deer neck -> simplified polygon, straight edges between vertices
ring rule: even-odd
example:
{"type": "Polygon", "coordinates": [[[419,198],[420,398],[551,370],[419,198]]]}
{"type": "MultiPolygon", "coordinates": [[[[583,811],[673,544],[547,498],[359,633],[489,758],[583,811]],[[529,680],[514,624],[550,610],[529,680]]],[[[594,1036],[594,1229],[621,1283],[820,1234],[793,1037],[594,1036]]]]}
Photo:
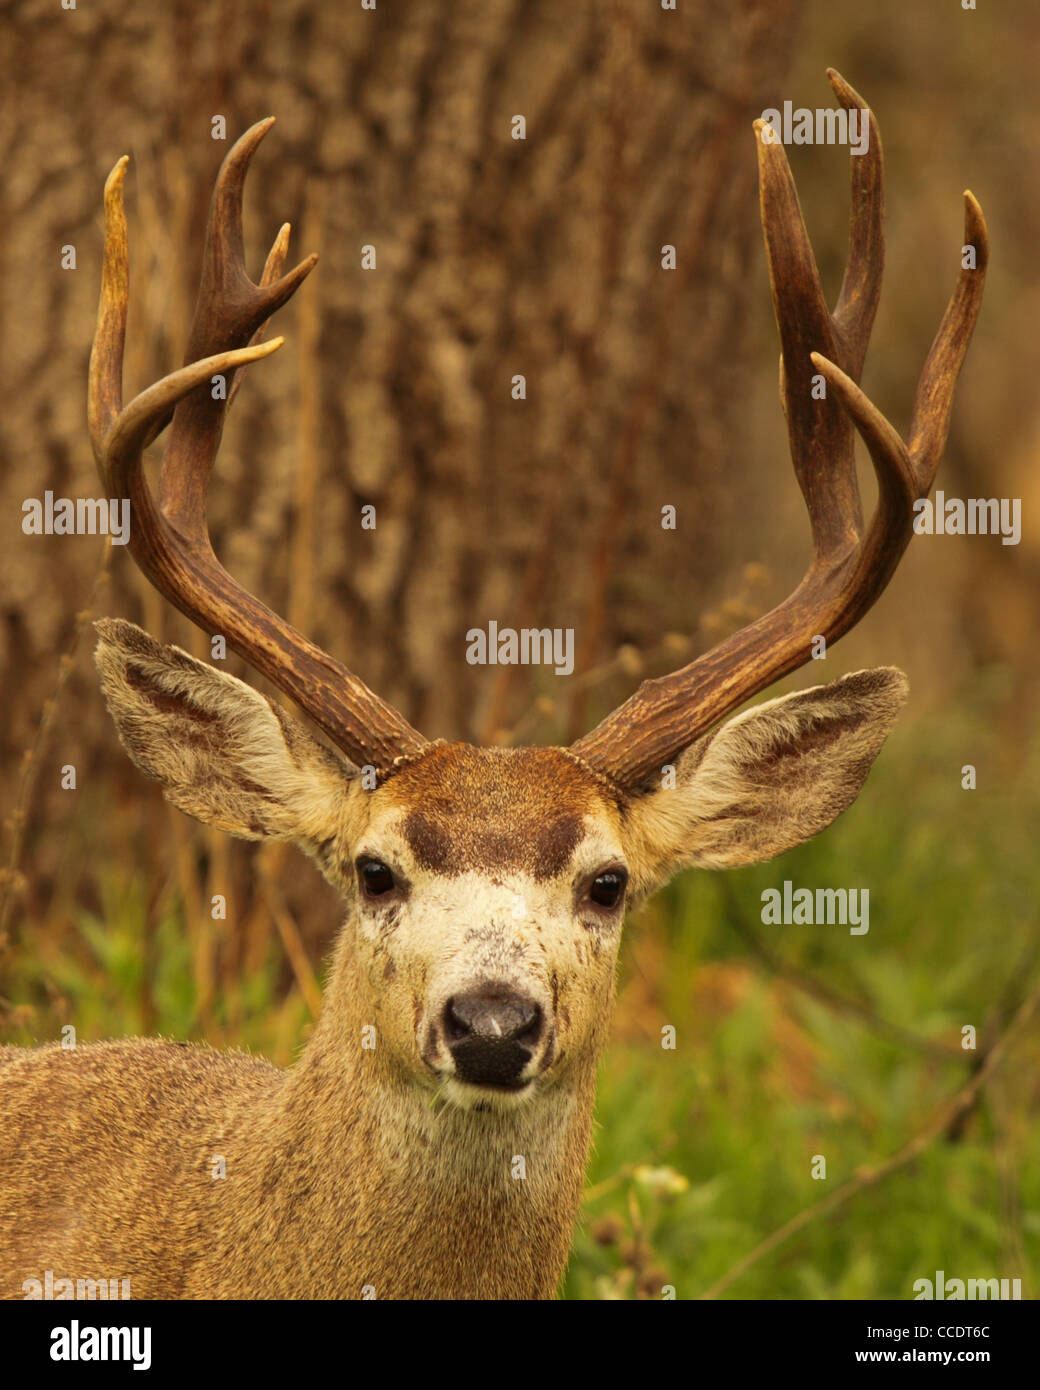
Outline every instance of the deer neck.
{"type": "Polygon", "coordinates": [[[270,1230],[272,1192],[284,1232],[277,1241],[290,1291],[302,1279],[315,1297],[520,1298],[553,1297],[564,1269],[580,1201],[593,1107],[596,1055],[583,1059],[565,1076],[529,1102],[508,1110],[462,1110],[402,1074],[377,1036],[374,1048],[362,1048],[363,1029],[372,1025],[353,962],[349,929],[344,930],[320,1019],[300,1061],[288,1073],[277,1106],[257,1143],[257,1176],[270,1230]]]}

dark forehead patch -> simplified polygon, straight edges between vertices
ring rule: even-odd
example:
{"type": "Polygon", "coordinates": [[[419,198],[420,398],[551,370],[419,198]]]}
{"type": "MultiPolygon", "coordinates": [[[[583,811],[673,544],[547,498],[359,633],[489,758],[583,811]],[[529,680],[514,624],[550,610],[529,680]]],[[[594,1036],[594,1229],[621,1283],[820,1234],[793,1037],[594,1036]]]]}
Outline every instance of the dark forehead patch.
{"type": "Polygon", "coordinates": [[[608,799],[594,777],[560,750],[549,748],[514,749],[482,749],[462,744],[441,745],[392,775],[383,794],[407,810],[402,829],[419,866],[437,872],[454,875],[473,869],[524,869],[538,879],[547,879],[564,871],[586,830],[582,818],[605,805],[608,799]]]}

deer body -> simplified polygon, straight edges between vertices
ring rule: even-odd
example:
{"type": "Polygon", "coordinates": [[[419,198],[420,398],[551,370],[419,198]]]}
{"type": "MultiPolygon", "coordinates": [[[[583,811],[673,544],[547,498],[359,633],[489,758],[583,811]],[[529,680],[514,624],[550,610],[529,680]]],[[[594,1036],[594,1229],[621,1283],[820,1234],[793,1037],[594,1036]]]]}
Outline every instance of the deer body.
{"type": "Polygon", "coordinates": [[[297,1063],[284,1073],[255,1058],[148,1039],[0,1054],[0,1296],[22,1297],[27,1279],[130,1278],[133,1297],[551,1297],[559,1285],[579,1207],[599,1057],[607,1037],[623,916],[680,869],[761,863],[817,834],[854,801],[907,693],[906,677],[891,668],[864,671],[730,715],[744,701],[849,629],[882,592],[913,532],[913,501],[929,491],[945,438],[954,385],[980,304],[987,238],[978,204],[967,194],[965,242],[976,246],[978,269],[964,269],[925,368],[906,445],[856,385],[879,293],[882,255],[880,139],[864,102],[833,72],[837,98],[872,122],[868,152],[854,161],[851,259],[835,313],[827,313],[782,146],[759,142],[763,219],[783,354],[782,388],[795,468],[809,510],[814,556],[802,584],[779,606],[674,674],[648,683],[571,748],[484,749],[426,739],[358,679],[236,584],[210,549],[203,506],[227,403],[209,384],[278,347],[260,341],[267,318],[297,289],[314,259],[281,277],[288,229],[279,234],[258,286],[244,272],[240,206],[246,166],[270,122],[253,127],[227,155],[214,195],[188,365],[121,405],[128,269],[121,160],[106,183],[106,256],[88,399],[91,436],[108,495],[132,499],[131,554],[155,586],[208,633],[218,633],[310,715],[334,748],[247,685],[119,620],[101,620],[95,660],[123,747],[180,811],[237,836],[294,841],[344,897],[345,913],[319,1022],[297,1063]],[[877,511],[866,529],[860,514],[852,426],[866,441],[879,482],[877,511]],[[145,481],[141,451],[172,420],[158,504],[145,481]]]}
{"type": "Polygon", "coordinates": [[[172,801],[241,835],[291,834],[345,896],[347,907],[320,1019],[298,1063],[283,1072],[258,1059],[169,1042],[139,1040],[28,1052],[6,1048],[0,1070],[3,1114],[18,1118],[0,1129],[0,1270],[11,1298],[29,1277],[128,1277],[135,1297],[551,1297],[562,1275],[578,1209],[591,1126],[596,1066],[609,1028],[623,905],[592,902],[588,890],[616,869],[626,875],[628,905],[641,901],[675,862],[746,863],[803,838],[854,794],[906,692],[899,672],[868,672],[751,710],[690,750],[677,769],[678,788],[629,798],[565,750],[435,745],[369,794],[352,768],[249,687],[149,638],[129,623],[100,623],[99,669],[116,724],[137,764],[162,780],[172,801]],[[491,1000],[491,1033],[518,1000],[532,1001],[536,1019],[474,1062],[449,1034],[458,1000],[491,1000]],[[354,864],[391,864],[394,887],[373,894],[354,864]]]}

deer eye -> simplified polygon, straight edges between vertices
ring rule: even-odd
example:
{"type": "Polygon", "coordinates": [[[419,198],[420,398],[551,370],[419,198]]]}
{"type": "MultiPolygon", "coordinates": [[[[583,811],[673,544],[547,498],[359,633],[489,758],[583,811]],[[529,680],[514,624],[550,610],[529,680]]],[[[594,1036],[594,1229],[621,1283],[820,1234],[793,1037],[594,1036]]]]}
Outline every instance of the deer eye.
{"type": "Polygon", "coordinates": [[[613,908],[617,906],[625,890],[627,882],[627,875],[623,871],[611,870],[597,876],[590,885],[589,894],[590,899],[599,906],[606,908],[613,908]]]}
{"type": "Polygon", "coordinates": [[[389,867],[381,861],[370,858],[360,858],[357,863],[359,882],[368,897],[380,897],[391,891],[396,886],[393,874],[389,867]]]}

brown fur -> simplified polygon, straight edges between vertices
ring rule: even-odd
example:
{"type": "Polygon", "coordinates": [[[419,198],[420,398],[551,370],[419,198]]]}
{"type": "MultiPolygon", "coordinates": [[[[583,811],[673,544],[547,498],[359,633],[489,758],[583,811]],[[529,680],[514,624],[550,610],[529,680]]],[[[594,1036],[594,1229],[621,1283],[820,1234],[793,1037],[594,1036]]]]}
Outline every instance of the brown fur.
{"type": "Polygon", "coordinates": [[[582,822],[589,808],[589,778],[579,765],[552,748],[526,748],[510,762],[503,762],[502,750],[476,748],[469,745],[439,745],[426,757],[408,765],[393,778],[392,791],[402,805],[416,805],[403,822],[403,832],[422,867],[444,874],[457,874],[476,863],[488,869],[525,869],[541,880],[563,872],[584,832],[582,822]]]}
{"type": "Polygon", "coordinates": [[[379,1054],[360,1051],[349,937],[340,941],[325,1010],[300,1062],[286,1073],[259,1059],[151,1039],[88,1045],[67,1053],[55,1045],[33,1051],[0,1048],[0,1081],[4,1096],[3,1174],[0,1183],[0,1297],[21,1298],[28,1278],[130,1277],[133,1298],[361,1298],[367,1285],[378,1298],[548,1298],[554,1295],[578,1208],[591,1116],[594,1064],[561,1102],[506,1114],[431,1107],[428,1093],[402,1097],[379,1069],[379,1054]],[[527,1178],[513,1179],[510,1166],[518,1153],[526,1158],[527,1178]],[[216,1157],[226,1159],[226,1179],[212,1177],[216,1157]]]}
{"type": "Polygon", "coordinates": [[[0,1052],[0,1295],[18,1299],[31,1278],[130,1278],[132,1297],[541,1298],[553,1296],[565,1265],[587,1157],[597,1063],[609,1028],[622,909],[606,910],[588,898],[588,883],[607,868],[629,868],[630,906],[683,864],[725,865],[767,858],[823,828],[854,799],[906,692],[899,672],[868,672],[752,709],[686,750],[676,765],[675,786],[626,794],[562,749],[481,750],[443,743],[404,763],[370,793],[352,768],[248,687],[118,621],[99,624],[98,663],[107,700],[128,753],[181,809],[239,835],[290,838],[311,854],[344,895],[347,916],[335,950],[322,1016],[297,1064],[283,1072],[256,1058],[155,1039],[0,1052]],[[536,1001],[547,1023],[519,1095],[501,1095],[455,1078],[439,1021],[451,997],[492,982],[536,1001]],[[354,858],[379,857],[394,870],[394,891],[370,901],[358,887],[354,858]]]}

